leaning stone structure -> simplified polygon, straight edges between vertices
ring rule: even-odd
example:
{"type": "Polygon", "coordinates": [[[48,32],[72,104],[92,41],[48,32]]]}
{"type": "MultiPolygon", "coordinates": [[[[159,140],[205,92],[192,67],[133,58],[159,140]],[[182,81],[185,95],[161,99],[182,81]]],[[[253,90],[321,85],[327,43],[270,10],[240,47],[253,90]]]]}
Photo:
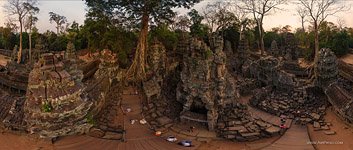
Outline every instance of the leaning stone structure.
{"type": "Polygon", "coordinates": [[[35,65],[29,76],[29,84],[27,94],[27,100],[25,104],[26,118],[26,122],[28,123],[28,127],[31,132],[37,133],[43,137],[54,137],[85,132],[92,126],[86,122],[86,117],[92,104],[91,102],[85,102],[87,99],[86,95],[83,91],[83,87],[81,82],[74,79],[77,79],[74,74],[69,74],[68,68],[65,68],[66,65],[61,61],[59,61],[59,57],[49,53],[42,55],[42,59],[37,63],[35,65]]]}
{"type": "Polygon", "coordinates": [[[294,35],[293,33],[286,33],[285,42],[283,43],[285,43],[283,47],[282,48],[282,55],[285,59],[289,61],[295,60],[299,59],[297,58],[298,54],[297,54],[298,52],[297,47],[294,35]]]}
{"type": "Polygon", "coordinates": [[[112,83],[114,79],[118,79],[119,66],[117,63],[117,55],[109,50],[105,49],[106,50],[103,50],[96,56],[95,57],[100,60],[99,66],[97,71],[95,72],[94,77],[97,79],[109,78],[110,85],[112,83]]]}
{"type": "Polygon", "coordinates": [[[250,52],[249,46],[246,39],[242,38],[239,43],[238,48],[238,60],[236,68],[237,68],[238,72],[242,72],[242,66],[248,62],[247,60],[249,57],[249,50],[250,52]]]}
{"type": "Polygon", "coordinates": [[[184,104],[183,110],[180,115],[182,120],[196,121],[197,122],[207,124],[209,130],[215,130],[219,114],[220,109],[224,107],[228,104],[232,104],[238,95],[234,85],[234,80],[227,71],[225,67],[226,57],[223,51],[223,40],[220,38],[213,38],[213,42],[211,47],[215,47],[212,51],[205,43],[194,38],[189,38],[187,50],[184,54],[184,60],[182,66],[181,79],[177,91],[177,101],[178,101],[184,104]]]}
{"type": "Polygon", "coordinates": [[[28,76],[30,71],[30,67],[26,65],[21,64],[17,64],[17,62],[12,61],[8,63],[7,64],[4,68],[0,70],[0,85],[4,86],[2,87],[7,87],[14,90],[19,91],[25,92],[27,89],[28,80],[28,76]]]}
{"type": "Polygon", "coordinates": [[[271,51],[270,52],[272,56],[278,56],[279,52],[279,48],[278,48],[276,40],[273,40],[271,43],[271,50],[270,48],[271,51]]]}
{"type": "Polygon", "coordinates": [[[333,105],[333,109],[334,107],[336,113],[349,123],[353,124],[353,96],[350,92],[343,89],[336,84],[330,84],[325,90],[325,92],[329,100],[329,102],[333,105]]]}
{"type": "Polygon", "coordinates": [[[29,75],[28,87],[26,97],[27,97],[24,108],[25,112],[25,120],[27,124],[28,131],[38,134],[44,138],[52,138],[60,136],[70,135],[80,133],[87,133],[93,125],[92,120],[94,115],[100,112],[105,102],[105,98],[110,86],[109,78],[101,78],[101,74],[110,75],[109,69],[108,70],[98,70],[96,78],[89,82],[90,84],[86,86],[82,81],[83,77],[85,76],[82,71],[78,69],[78,62],[73,47],[69,45],[65,54],[53,54],[51,53],[43,54],[40,60],[34,64],[34,68],[29,75]]]}
{"type": "Polygon", "coordinates": [[[318,61],[316,67],[317,67],[317,71],[316,84],[319,86],[323,87],[328,85],[333,82],[337,80],[338,73],[337,60],[337,59],[335,55],[331,50],[326,48],[322,48],[319,52],[319,56],[318,61]]]}

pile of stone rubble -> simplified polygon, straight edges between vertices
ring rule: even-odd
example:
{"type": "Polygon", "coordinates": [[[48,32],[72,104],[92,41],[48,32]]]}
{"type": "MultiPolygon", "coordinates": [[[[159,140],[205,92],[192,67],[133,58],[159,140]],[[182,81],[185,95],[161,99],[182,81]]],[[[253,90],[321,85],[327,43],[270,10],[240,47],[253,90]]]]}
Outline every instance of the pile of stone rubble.
{"type": "Polygon", "coordinates": [[[255,119],[253,118],[248,114],[246,106],[241,104],[236,105],[238,106],[227,107],[225,108],[223,113],[221,114],[217,124],[217,127],[219,131],[220,136],[225,138],[228,139],[240,141],[253,141],[259,139],[263,137],[269,137],[279,135],[279,134],[281,130],[280,128],[260,119],[255,119]]]}
{"type": "Polygon", "coordinates": [[[291,93],[287,93],[280,91],[266,89],[268,90],[262,90],[256,93],[254,97],[250,100],[250,104],[255,107],[269,113],[273,114],[277,116],[285,115],[291,118],[295,118],[296,123],[301,123],[305,124],[308,123],[312,123],[315,121],[319,121],[324,122],[323,117],[325,115],[325,111],[327,106],[327,102],[323,100],[323,99],[312,92],[307,92],[302,89],[296,89],[291,93]]]}

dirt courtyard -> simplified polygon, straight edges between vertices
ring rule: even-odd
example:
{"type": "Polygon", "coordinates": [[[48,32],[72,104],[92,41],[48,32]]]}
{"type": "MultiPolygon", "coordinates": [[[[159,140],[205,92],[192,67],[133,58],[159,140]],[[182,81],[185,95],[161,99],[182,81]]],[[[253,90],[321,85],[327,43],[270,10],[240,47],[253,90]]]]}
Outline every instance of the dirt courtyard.
{"type": "Polygon", "coordinates": [[[319,150],[353,150],[353,128],[347,125],[339,118],[334,113],[331,109],[328,109],[325,116],[325,120],[333,124],[330,127],[330,131],[334,131],[337,133],[334,135],[327,135],[322,131],[314,131],[313,125],[309,125],[309,127],[308,131],[312,141],[310,142],[314,142],[318,143],[313,145],[319,150]]]}

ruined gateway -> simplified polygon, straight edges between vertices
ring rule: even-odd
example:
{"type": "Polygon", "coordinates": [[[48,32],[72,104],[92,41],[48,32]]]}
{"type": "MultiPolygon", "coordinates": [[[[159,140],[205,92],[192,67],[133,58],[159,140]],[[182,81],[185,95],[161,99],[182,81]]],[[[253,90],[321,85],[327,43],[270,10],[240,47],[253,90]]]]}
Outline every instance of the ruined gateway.
{"type": "Polygon", "coordinates": [[[226,61],[226,57],[223,51],[223,39],[219,38],[214,38],[212,49],[203,42],[193,38],[188,40],[187,46],[184,52],[181,75],[181,81],[178,86],[177,91],[177,101],[183,103],[183,110],[180,115],[182,120],[191,120],[206,123],[210,131],[211,130],[215,130],[220,113],[225,107],[227,105],[236,105],[236,99],[239,97],[238,92],[235,88],[235,81],[227,71],[225,65],[226,61]]]}

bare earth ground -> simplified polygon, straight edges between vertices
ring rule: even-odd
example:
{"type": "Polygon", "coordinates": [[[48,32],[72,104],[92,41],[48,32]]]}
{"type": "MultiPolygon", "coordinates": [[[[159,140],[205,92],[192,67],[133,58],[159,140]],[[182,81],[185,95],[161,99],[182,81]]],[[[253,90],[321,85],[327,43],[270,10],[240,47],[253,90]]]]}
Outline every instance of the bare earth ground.
{"type": "Polygon", "coordinates": [[[348,54],[344,56],[340,58],[340,59],[349,64],[352,64],[353,66],[353,54],[348,54]]]}
{"type": "Polygon", "coordinates": [[[317,142],[318,144],[314,145],[320,150],[353,150],[353,129],[352,127],[348,127],[341,119],[337,117],[331,109],[328,109],[325,118],[325,120],[332,123],[332,127],[331,125],[329,130],[334,131],[337,133],[334,135],[328,135],[324,134],[324,131],[314,131],[312,125],[309,125],[309,132],[312,142],[317,142]]]}
{"type": "Polygon", "coordinates": [[[0,65],[5,66],[6,66],[7,62],[8,60],[9,62],[9,58],[5,56],[1,55],[0,56],[0,65]]]}

